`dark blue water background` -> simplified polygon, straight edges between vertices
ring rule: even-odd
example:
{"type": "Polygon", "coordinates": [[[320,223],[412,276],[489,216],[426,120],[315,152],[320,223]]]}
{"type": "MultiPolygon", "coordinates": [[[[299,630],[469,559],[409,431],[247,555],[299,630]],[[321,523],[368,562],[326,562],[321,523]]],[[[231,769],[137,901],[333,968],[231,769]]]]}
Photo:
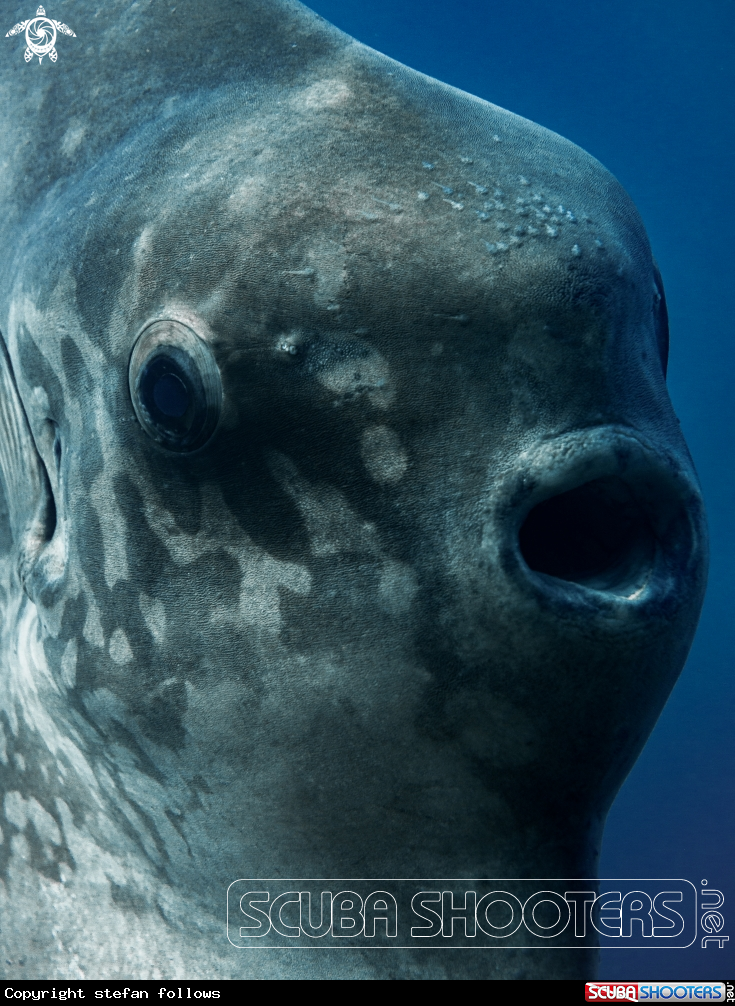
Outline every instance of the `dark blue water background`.
{"type": "Polygon", "coordinates": [[[672,336],[669,389],[703,484],[710,522],[712,555],[708,597],[690,659],[645,749],[611,809],[603,844],[602,877],[686,877],[697,885],[703,879],[724,892],[726,948],[674,950],[603,950],[600,977],[611,979],[719,980],[735,973],[735,759],[733,755],[735,558],[733,522],[735,507],[734,341],[735,295],[735,4],[730,0],[496,0],[315,0],[309,6],[355,38],[414,68],[534,120],[576,142],[603,162],[630,192],[644,218],[666,285],[672,336]]]}

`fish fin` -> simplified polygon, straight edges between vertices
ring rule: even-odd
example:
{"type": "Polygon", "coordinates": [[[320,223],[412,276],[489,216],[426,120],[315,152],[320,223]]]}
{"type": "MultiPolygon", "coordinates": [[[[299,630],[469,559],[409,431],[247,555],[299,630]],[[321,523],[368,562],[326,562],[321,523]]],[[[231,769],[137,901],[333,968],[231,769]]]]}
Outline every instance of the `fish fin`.
{"type": "Polygon", "coordinates": [[[666,379],[669,353],[669,330],[668,313],[663,283],[660,271],[654,259],[653,265],[654,271],[654,320],[656,340],[664,377],[666,379]]]}
{"type": "Polygon", "coordinates": [[[37,449],[18,390],[11,361],[4,339],[0,333],[0,469],[18,574],[23,587],[30,598],[36,602],[40,599],[39,592],[48,586],[50,581],[57,580],[63,571],[63,562],[59,547],[61,542],[51,545],[57,522],[56,507],[47,471],[37,449]]]}

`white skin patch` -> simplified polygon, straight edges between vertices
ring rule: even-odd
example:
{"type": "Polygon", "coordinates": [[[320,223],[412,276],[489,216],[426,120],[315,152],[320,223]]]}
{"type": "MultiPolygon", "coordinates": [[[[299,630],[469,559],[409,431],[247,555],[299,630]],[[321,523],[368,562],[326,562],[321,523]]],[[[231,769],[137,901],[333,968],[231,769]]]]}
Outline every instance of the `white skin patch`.
{"type": "Polygon", "coordinates": [[[48,396],[44,388],[38,386],[33,388],[31,399],[34,406],[41,410],[44,415],[44,417],[49,414],[50,406],[48,396]]]}
{"type": "Polygon", "coordinates": [[[414,572],[408,565],[391,560],[384,562],[379,581],[378,592],[382,608],[390,614],[395,615],[405,614],[410,608],[418,586],[414,572]]]}
{"type": "Polygon", "coordinates": [[[377,351],[371,350],[368,355],[354,359],[341,360],[318,374],[322,384],[339,397],[345,397],[363,394],[373,406],[383,409],[387,408],[395,396],[395,389],[391,386],[389,364],[377,351]]]}
{"type": "Polygon", "coordinates": [[[82,124],[78,122],[72,121],[64,134],[61,143],[61,153],[70,158],[75,153],[81,144],[86,133],[86,127],[82,124]]]}
{"type": "Polygon", "coordinates": [[[313,298],[317,305],[328,310],[339,309],[338,301],[343,291],[346,280],[346,251],[344,245],[328,239],[322,238],[308,249],[306,268],[313,269],[313,298]]]}
{"type": "Polygon", "coordinates": [[[294,105],[298,109],[303,108],[311,110],[323,108],[331,108],[340,106],[347,102],[351,96],[351,92],[349,88],[344,82],[332,79],[318,81],[302,91],[295,94],[292,100],[294,105]]]}
{"type": "Polygon", "coordinates": [[[149,256],[153,246],[153,227],[150,225],[146,225],[136,239],[133,246],[133,259],[136,270],[138,273],[149,256]]]}
{"type": "Polygon", "coordinates": [[[398,482],[404,475],[408,465],[408,458],[400,443],[397,434],[387,426],[381,425],[369,428],[365,431],[362,438],[361,451],[362,460],[368,472],[373,479],[380,484],[393,484],[398,482]]]}
{"type": "Polygon", "coordinates": [[[166,634],[166,615],[164,606],[161,600],[156,598],[151,598],[142,592],[139,596],[139,606],[146,625],[155,643],[160,645],[164,642],[166,634]]]}
{"type": "Polygon", "coordinates": [[[118,627],[113,632],[110,640],[109,649],[110,656],[115,663],[122,665],[130,662],[133,658],[133,654],[126,636],[123,630],[118,627]]]}
{"type": "Polygon", "coordinates": [[[64,651],[61,662],[61,675],[63,683],[70,688],[74,688],[76,681],[76,671],[78,651],[76,639],[70,639],[67,644],[64,651]]]}
{"type": "MultiPolygon", "coordinates": [[[[114,487],[113,476],[119,465],[110,463],[112,451],[105,448],[105,467],[102,473],[95,479],[90,488],[89,497],[98,514],[103,541],[105,581],[110,589],[119,581],[128,579],[128,571],[126,529],[125,519],[118,505],[114,487]]],[[[100,402],[94,415],[101,445],[114,444],[109,416],[100,402]]]]}
{"type": "Polygon", "coordinates": [[[90,644],[100,648],[104,647],[105,643],[99,610],[95,602],[90,601],[83,629],[83,637],[90,644]]]}
{"type": "Polygon", "coordinates": [[[4,815],[7,821],[20,830],[24,828],[27,820],[25,810],[25,801],[20,793],[16,791],[7,792],[4,802],[4,815]]]}

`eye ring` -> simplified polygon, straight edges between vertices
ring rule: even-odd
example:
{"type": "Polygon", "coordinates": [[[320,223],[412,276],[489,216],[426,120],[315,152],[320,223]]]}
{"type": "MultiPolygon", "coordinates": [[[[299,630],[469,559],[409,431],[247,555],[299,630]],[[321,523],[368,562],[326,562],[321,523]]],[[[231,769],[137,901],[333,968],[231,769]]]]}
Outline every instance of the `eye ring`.
{"type": "Polygon", "coordinates": [[[174,453],[191,453],[200,449],[210,440],[218,425],[222,403],[222,390],[220,372],[209,346],[189,327],[178,321],[166,319],[153,321],[145,326],[136,339],[129,362],[129,390],[134,411],[143,429],[161,447],[174,453]]]}

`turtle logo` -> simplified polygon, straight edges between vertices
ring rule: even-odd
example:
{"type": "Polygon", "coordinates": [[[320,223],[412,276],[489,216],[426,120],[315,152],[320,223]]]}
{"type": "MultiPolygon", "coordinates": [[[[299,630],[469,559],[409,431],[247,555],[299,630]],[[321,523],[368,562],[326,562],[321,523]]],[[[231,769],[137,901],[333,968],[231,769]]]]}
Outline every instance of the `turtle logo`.
{"type": "Polygon", "coordinates": [[[76,37],[75,33],[65,24],[47,17],[43,6],[39,6],[36,12],[36,17],[16,24],[11,30],[7,32],[5,37],[16,35],[24,30],[27,46],[24,55],[25,61],[28,62],[37,54],[40,64],[45,54],[52,62],[56,62],[58,55],[55,47],[57,32],[71,36],[76,37]]]}

